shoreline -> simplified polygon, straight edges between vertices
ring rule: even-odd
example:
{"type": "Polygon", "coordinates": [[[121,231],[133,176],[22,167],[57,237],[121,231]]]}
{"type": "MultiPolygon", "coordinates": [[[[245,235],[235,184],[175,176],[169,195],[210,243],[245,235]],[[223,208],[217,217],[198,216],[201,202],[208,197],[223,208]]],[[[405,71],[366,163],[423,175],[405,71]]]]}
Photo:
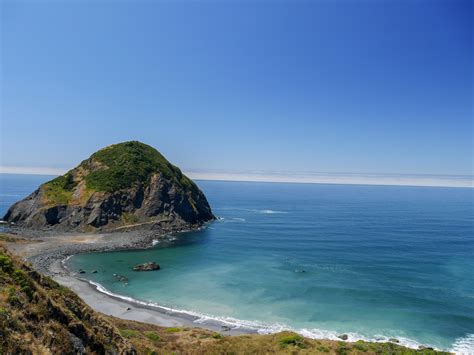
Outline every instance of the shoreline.
{"type": "MultiPolygon", "coordinates": [[[[113,294],[102,285],[81,277],[76,273],[68,269],[64,262],[74,255],[85,253],[127,250],[142,250],[151,248],[155,245],[154,241],[168,242],[178,234],[194,232],[206,227],[206,223],[204,225],[189,229],[176,231],[133,231],[96,234],[66,234],[32,231],[7,234],[23,242],[4,243],[11,252],[31,263],[36,270],[52,278],[60,284],[70,289],[80,297],[94,310],[109,316],[167,327],[196,327],[218,332],[224,335],[236,335],[279,332],[285,330],[293,331],[311,339],[325,339],[335,341],[341,341],[340,334],[347,335],[346,342],[355,342],[359,340],[370,342],[389,342],[393,338],[385,337],[367,338],[355,333],[342,333],[320,330],[317,335],[306,329],[295,330],[288,327],[280,326],[276,329],[266,329],[262,332],[260,327],[246,327],[239,324],[239,320],[231,321],[220,320],[204,315],[193,314],[193,312],[176,310],[162,306],[158,304],[139,300],[123,295],[113,294]]],[[[396,344],[413,349],[419,349],[425,347],[437,349],[428,344],[422,344],[410,339],[398,337],[396,344]]]]}
{"type": "Polygon", "coordinates": [[[55,277],[55,280],[62,285],[67,287],[76,293],[90,306],[95,310],[104,314],[124,319],[154,324],[159,326],[168,327],[198,327],[229,335],[237,335],[257,333],[256,330],[239,327],[234,328],[227,326],[224,322],[220,322],[216,320],[208,319],[210,321],[195,323],[202,318],[189,312],[176,310],[157,304],[136,299],[123,295],[116,294],[106,289],[103,285],[84,278],[79,277],[72,271],[68,269],[64,262],[72,256],[72,254],[60,262],[60,268],[65,271],[64,275],[55,277]]]}
{"type": "Polygon", "coordinates": [[[119,318],[153,324],[164,327],[198,327],[228,335],[237,335],[257,333],[254,329],[228,326],[226,323],[211,319],[202,322],[200,317],[185,311],[172,310],[158,304],[151,304],[122,295],[117,295],[109,291],[103,286],[87,279],[80,277],[66,266],[65,262],[74,255],[85,253],[127,250],[142,250],[152,248],[155,241],[168,242],[177,235],[201,230],[206,224],[179,230],[141,231],[132,230],[123,232],[103,233],[69,233],[47,232],[19,229],[10,229],[3,233],[22,242],[5,242],[7,249],[31,264],[39,272],[51,277],[60,284],[72,290],[88,304],[94,310],[107,315],[119,318]],[[197,324],[195,320],[201,320],[197,324]]]}
{"type": "MultiPolygon", "coordinates": [[[[103,285],[87,279],[79,277],[76,273],[68,269],[65,263],[72,255],[61,261],[61,268],[67,272],[70,283],[63,279],[65,283],[55,280],[74,291],[96,311],[106,314],[109,307],[102,308],[100,304],[102,298],[108,302],[112,302],[114,306],[120,305],[125,307],[121,310],[116,310],[121,314],[109,314],[115,317],[168,327],[197,327],[217,332],[226,335],[263,334],[269,334],[284,331],[291,331],[312,339],[321,339],[333,341],[355,342],[359,340],[376,343],[392,343],[412,349],[417,350],[425,348],[431,348],[438,351],[452,351],[449,349],[441,349],[428,344],[423,344],[411,339],[402,337],[396,337],[397,342],[392,342],[393,337],[383,336],[377,336],[373,338],[368,338],[356,333],[342,333],[333,331],[319,330],[317,335],[306,329],[296,329],[283,325],[279,325],[272,329],[270,325],[263,325],[247,327],[241,325],[247,321],[237,319],[221,320],[205,315],[199,315],[191,311],[172,309],[152,302],[148,302],[123,295],[113,293],[103,285]],[[151,318],[144,319],[141,315],[141,311],[152,312],[151,318]],[[88,294],[81,286],[86,286],[92,294],[88,294]],[[137,307],[124,312],[128,305],[137,307]],[[340,335],[348,335],[347,339],[343,340],[340,335]],[[92,296],[90,302],[86,298],[92,296]],[[167,323],[168,320],[174,323],[167,323]]],[[[255,323],[251,321],[247,323],[255,323]]]]}

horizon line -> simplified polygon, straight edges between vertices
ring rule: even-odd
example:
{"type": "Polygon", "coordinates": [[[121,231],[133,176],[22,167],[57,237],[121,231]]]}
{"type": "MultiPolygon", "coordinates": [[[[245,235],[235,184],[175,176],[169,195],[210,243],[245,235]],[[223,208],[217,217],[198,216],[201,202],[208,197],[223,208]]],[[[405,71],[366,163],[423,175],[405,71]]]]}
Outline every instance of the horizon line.
{"type": "MultiPolygon", "coordinates": [[[[184,174],[195,180],[226,181],[254,182],[287,183],[330,184],[368,185],[387,186],[410,186],[443,187],[474,188],[474,176],[470,175],[458,175],[387,173],[351,173],[317,172],[292,172],[255,170],[251,171],[224,170],[212,169],[207,170],[203,169],[190,169],[184,171],[184,174]]],[[[22,167],[0,166],[0,174],[39,175],[59,176],[70,170],[63,168],[41,167],[22,167]]]]}

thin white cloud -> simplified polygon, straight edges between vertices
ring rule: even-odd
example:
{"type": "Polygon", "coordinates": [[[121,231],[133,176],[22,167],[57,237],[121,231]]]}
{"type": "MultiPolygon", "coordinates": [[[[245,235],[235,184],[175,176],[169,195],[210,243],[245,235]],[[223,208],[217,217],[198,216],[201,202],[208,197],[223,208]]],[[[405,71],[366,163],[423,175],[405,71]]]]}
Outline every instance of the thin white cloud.
{"type": "MultiPolygon", "coordinates": [[[[264,171],[236,171],[214,170],[189,170],[184,173],[192,179],[203,180],[236,181],[261,182],[311,183],[332,184],[349,184],[382,185],[417,186],[450,187],[474,187],[474,176],[468,176],[441,175],[377,174],[341,173],[305,172],[286,172],[264,171]]],[[[19,174],[58,175],[64,174],[68,169],[64,168],[36,167],[24,167],[0,166],[0,173],[19,174]]]]}
{"type": "Polygon", "coordinates": [[[472,176],[429,175],[389,174],[369,174],[341,173],[289,172],[232,172],[216,171],[212,172],[208,171],[188,171],[187,175],[193,179],[210,180],[235,181],[274,182],[301,183],[342,184],[384,185],[413,186],[454,187],[474,187],[474,180],[472,176]]]}
{"type": "Polygon", "coordinates": [[[69,169],[63,168],[39,167],[26,167],[4,166],[0,166],[0,173],[7,174],[18,174],[41,175],[62,175],[69,169]]]}

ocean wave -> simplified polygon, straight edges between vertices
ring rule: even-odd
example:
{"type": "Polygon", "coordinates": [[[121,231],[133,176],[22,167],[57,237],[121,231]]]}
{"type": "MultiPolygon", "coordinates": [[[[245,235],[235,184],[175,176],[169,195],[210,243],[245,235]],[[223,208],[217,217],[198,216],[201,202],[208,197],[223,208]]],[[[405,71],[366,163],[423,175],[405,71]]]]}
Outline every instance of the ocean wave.
{"type": "Polygon", "coordinates": [[[246,221],[245,218],[235,217],[233,218],[231,218],[226,221],[233,222],[244,222],[246,221]]]}
{"type": "Polygon", "coordinates": [[[450,351],[460,355],[474,354],[474,334],[469,334],[464,337],[456,339],[456,340],[452,347],[450,351]]]}
{"type": "Polygon", "coordinates": [[[222,217],[217,217],[217,220],[225,223],[234,222],[245,222],[246,220],[245,218],[237,217],[230,217],[226,218],[222,217]]]}
{"type": "MultiPolygon", "coordinates": [[[[95,286],[96,290],[112,297],[124,300],[131,303],[154,308],[170,313],[180,314],[195,317],[193,323],[205,325],[208,321],[236,329],[246,329],[255,331],[260,334],[268,334],[277,333],[283,331],[293,331],[305,337],[313,339],[324,339],[340,341],[339,335],[344,334],[348,336],[347,342],[355,342],[360,340],[368,342],[380,342],[378,343],[390,342],[390,339],[396,338],[399,342],[398,344],[409,348],[416,349],[422,346],[428,346],[436,348],[428,344],[423,344],[409,338],[381,335],[376,335],[373,337],[368,337],[352,332],[338,332],[331,330],[317,329],[293,328],[281,323],[270,323],[258,321],[243,320],[231,317],[217,316],[213,316],[197,312],[172,308],[148,301],[142,301],[131,297],[113,293],[100,284],[90,280],[85,280],[90,284],[95,286]]],[[[472,334],[464,338],[458,339],[454,345],[451,351],[457,354],[473,354],[474,339],[474,335],[472,334]]]]}
{"type": "Polygon", "coordinates": [[[284,214],[289,213],[285,211],[281,211],[266,209],[262,210],[255,210],[259,213],[268,214],[284,214]]]}
{"type": "MultiPolygon", "coordinates": [[[[287,214],[288,212],[289,211],[284,211],[268,209],[257,209],[239,208],[216,208],[216,210],[228,210],[241,211],[257,213],[266,214],[287,214]]],[[[218,217],[218,220],[223,219],[218,217]]]]}

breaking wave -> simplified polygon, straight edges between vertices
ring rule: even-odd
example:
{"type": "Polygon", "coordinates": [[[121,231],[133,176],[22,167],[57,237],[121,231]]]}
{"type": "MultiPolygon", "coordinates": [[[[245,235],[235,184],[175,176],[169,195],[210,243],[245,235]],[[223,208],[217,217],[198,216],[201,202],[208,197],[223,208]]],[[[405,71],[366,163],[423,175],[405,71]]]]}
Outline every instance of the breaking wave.
{"type": "Polygon", "coordinates": [[[450,350],[450,351],[461,355],[474,354],[474,334],[468,334],[467,336],[460,338],[457,339],[450,350]]]}
{"type": "MultiPolygon", "coordinates": [[[[172,308],[157,304],[153,302],[142,301],[131,297],[113,293],[100,284],[90,280],[84,280],[94,286],[97,291],[122,300],[132,303],[153,308],[159,311],[194,317],[193,322],[200,325],[211,324],[230,327],[234,329],[239,329],[253,331],[262,334],[268,334],[280,332],[285,330],[289,331],[293,331],[305,337],[315,339],[325,339],[338,341],[342,340],[338,337],[342,333],[348,336],[347,341],[354,342],[361,340],[368,342],[389,342],[394,336],[377,335],[373,337],[368,337],[355,333],[348,332],[346,333],[329,330],[319,329],[296,329],[280,323],[269,323],[258,321],[243,320],[230,317],[225,317],[213,316],[196,312],[172,308]]],[[[458,354],[473,354],[472,347],[474,344],[474,335],[469,335],[468,337],[460,339],[453,345],[452,351],[458,354]]],[[[421,346],[431,346],[428,344],[423,344],[411,339],[400,337],[396,337],[398,344],[413,349],[417,349],[421,346]]]]}

